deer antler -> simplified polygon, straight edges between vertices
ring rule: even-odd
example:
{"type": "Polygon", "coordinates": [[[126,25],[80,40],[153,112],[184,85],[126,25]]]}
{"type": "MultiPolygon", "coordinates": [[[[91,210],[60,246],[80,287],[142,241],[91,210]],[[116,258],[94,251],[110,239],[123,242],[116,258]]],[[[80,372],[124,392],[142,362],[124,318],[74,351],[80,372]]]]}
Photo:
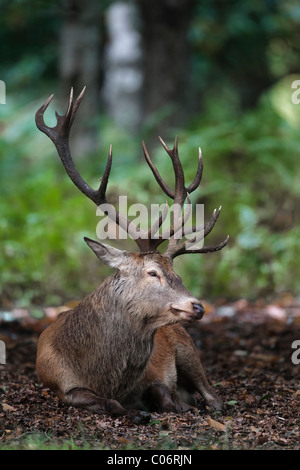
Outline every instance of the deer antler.
{"type": "MultiPolygon", "coordinates": [[[[186,188],[183,169],[179,158],[178,149],[178,139],[176,135],[173,150],[168,147],[161,137],[158,137],[162,145],[171,159],[175,176],[175,190],[170,189],[168,185],[163,180],[151,159],[147,150],[144,142],[142,142],[145,158],[155,178],[160,186],[167,195],[174,200],[174,207],[177,203],[181,210],[187,197],[190,204],[189,194],[193,192],[199,185],[201,181],[203,170],[203,164],[201,148],[199,148],[198,168],[193,182],[186,188]]],[[[200,227],[194,226],[183,231],[185,236],[194,233],[195,237],[191,240],[180,243],[180,239],[175,236],[184,226],[185,222],[189,216],[188,209],[186,209],[181,219],[176,223],[174,219],[174,212],[172,212],[172,221],[171,230],[168,247],[165,253],[165,255],[173,259],[181,254],[190,253],[206,253],[221,250],[228,242],[229,236],[221,243],[215,246],[210,246],[192,249],[192,246],[199,242],[209,234],[213,228],[219,216],[221,209],[221,205],[218,210],[214,210],[210,220],[204,226],[200,227]],[[201,232],[199,236],[196,235],[199,232],[201,232]],[[189,242],[189,247],[186,246],[189,242]]],[[[163,241],[165,237],[163,233],[159,239],[163,241]]]]}
{"type": "MultiPolygon", "coordinates": [[[[98,206],[104,204],[108,204],[106,193],[107,186],[112,164],[112,146],[110,146],[108,157],[104,173],[99,188],[96,190],[90,187],[81,176],[76,168],[71,155],[69,144],[69,136],[74,119],[83,97],[85,90],[85,86],[74,103],[73,100],[73,89],[71,89],[67,112],[62,116],[55,112],[57,120],[56,126],[52,127],[47,126],[44,121],[44,114],[53,97],[53,93],[36,112],[36,126],[51,139],[55,146],[67,173],[78,189],[98,206]]],[[[144,141],[142,144],[146,160],[160,186],[167,196],[174,200],[174,206],[179,206],[180,213],[186,199],[190,202],[189,194],[199,186],[202,175],[203,167],[201,150],[199,148],[199,159],[197,171],[194,180],[189,186],[185,188],[184,172],[178,155],[178,140],[176,136],[173,149],[169,149],[160,136],[160,142],[172,160],[175,177],[175,190],[170,189],[162,178],[149,156],[144,141]]],[[[161,234],[156,238],[152,236],[158,232],[168,213],[168,206],[166,202],[165,209],[158,219],[151,226],[148,231],[143,231],[129,219],[120,214],[111,204],[109,216],[134,239],[143,254],[157,251],[158,246],[166,239],[165,233],[161,234]]],[[[222,243],[213,247],[208,247],[192,250],[187,248],[187,241],[180,243],[176,235],[183,227],[190,214],[190,204],[183,214],[175,220],[174,210],[172,214],[171,226],[168,232],[169,244],[165,254],[172,259],[181,254],[188,253],[201,253],[220,250],[227,244],[228,238],[222,243]]],[[[211,231],[219,215],[220,209],[214,212],[210,220],[203,228],[193,227],[185,231],[185,235],[203,230],[203,238],[211,231]]],[[[198,241],[197,236],[188,243],[193,244],[198,241]]]]}
{"type": "MultiPolygon", "coordinates": [[[[112,164],[112,146],[110,146],[107,163],[105,169],[99,188],[95,190],[86,183],[77,170],[74,164],[71,154],[69,144],[69,137],[72,125],[85,91],[85,86],[74,104],[73,99],[73,89],[71,89],[68,107],[65,115],[60,116],[56,111],[57,125],[51,128],[47,126],[44,121],[44,114],[50,103],[53,97],[53,94],[49,97],[37,112],[35,118],[38,129],[45,133],[50,138],[54,144],[67,173],[72,181],[78,188],[81,192],[94,202],[98,206],[104,204],[108,204],[106,197],[106,190],[112,164]]],[[[111,215],[114,221],[131,236],[134,238],[137,244],[142,251],[146,248],[145,243],[147,240],[147,233],[144,232],[129,219],[121,214],[111,205],[111,215]],[[141,238],[136,238],[137,232],[141,238]]]]}

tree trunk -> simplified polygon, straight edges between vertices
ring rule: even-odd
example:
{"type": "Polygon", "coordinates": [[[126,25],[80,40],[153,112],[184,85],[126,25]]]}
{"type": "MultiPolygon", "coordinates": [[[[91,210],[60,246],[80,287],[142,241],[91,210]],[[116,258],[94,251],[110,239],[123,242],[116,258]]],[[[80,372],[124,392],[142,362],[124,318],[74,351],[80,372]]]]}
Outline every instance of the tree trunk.
{"type": "Polygon", "coordinates": [[[193,9],[194,0],[136,0],[140,11],[141,19],[141,29],[143,36],[144,58],[144,112],[146,117],[153,116],[153,130],[157,133],[156,126],[161,130],[171,125],[179,125],[183,123],[188,111],[187,103],[189,98],[189,52],[188,29],[193,9]]]}
{"type": "Polygon", "coordinates": [[[106,17],[106,24],[108,36],[108,43],[105,53],[105,76],[103,92],[103,97],[109,113],[112,117],[117,125],[133,133],[139,130],[142,118],[141,101],[141,94],[143,78],[141,67],[142,50],[141,45],[141,38],[136,26],[137,12],[134,5],[123,2],[116,2],[109,7],[106,17]]]}
{"type": "Polygon", "coordinates": [[[66,97],[70,91],[72,85],[74,88],[74,95],[77,96],[84,86],[87,86],[87,91],[81,105],[80,114],[80,118],[74,123],[73,136],[74,153],[81,155],[94,150],[97,146],[96,132],[94,121],[99,109],[100,69],[100,9],[97,2],[93,0],[86,0],[84,3],[79,0],[66,0],[64,20],[61,32],[60,45],[60,58],[59,65],[63,96],[66,97]]]}

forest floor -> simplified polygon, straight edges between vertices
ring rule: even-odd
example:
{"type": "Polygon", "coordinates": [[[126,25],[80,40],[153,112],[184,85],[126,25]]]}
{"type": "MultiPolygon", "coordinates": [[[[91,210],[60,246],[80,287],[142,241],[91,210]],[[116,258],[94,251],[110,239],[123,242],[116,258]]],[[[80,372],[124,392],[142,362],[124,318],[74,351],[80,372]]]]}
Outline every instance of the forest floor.
{"type": "Polygon", "coordinates": [[[153,419],[146,425],[136,425],[123,418],[114,419],[62,404],[51,392],[38,383],[35,370],[35,359],[38,336],[57,313],[57,309],[44,309],[45,319],[32,319],[29,311],[17,309],[7,312],[0,312],[0,339],[6,344],[6,364],[0,365],[0,449],[95,449],[192,450],[210,449],[214,450],[273,449],[300,450],[300,364],[293,364],[292,357],[294,352],[294,362],[299,362],[300,355],[292,346],[293,341],[300,340],[300,303],[288,293],[276,299],[272,304],[265,305],[262,300],[252,303],[242,300],[232,303],[206,304],[206,314],[202,320],[187,328],[200,351],[202,363],[210,380],[225,403],[223,412],[215,412],[204,405],[199,397],[199,408],[193,413],[179,414],[167,413],[161,414],[153,413],[153,419]]]}

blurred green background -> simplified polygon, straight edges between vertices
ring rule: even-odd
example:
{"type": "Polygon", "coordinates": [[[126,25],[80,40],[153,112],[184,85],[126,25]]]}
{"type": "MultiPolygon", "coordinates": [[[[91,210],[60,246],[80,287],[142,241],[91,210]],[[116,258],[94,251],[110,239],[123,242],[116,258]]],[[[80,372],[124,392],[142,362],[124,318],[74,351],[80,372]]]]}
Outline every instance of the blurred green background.
{"type": "MultiPolygon", "coordinates": [[[[160,190],[143,158],[141,140],[145,139],[149,151],[165,180],[172,186],[173,180],[169,158],[156,141],[160,134],[170,146],[178,134],[180,155],[188,184],[192,181],[196,170],[199,144],[203,151],[204,171],[201,187],[193,194],[192,201],[205,204],[206,220],[215,207],[223,206],[220,218],[205,244],[218,243],[230,233],[230,243],[220,252],[204,255],[181,256],[176,259],[175,268],[191,291],[205,299],[270,298],[285,290],[299,295],[300,261],[299,248],[300,230],[299,199],[300,193],[299,140],[300,106],[292,103],[292,82],[300,78],[300,6],[298,0],[221,0],[163,0],[122,2],[89,0],[85,2],[74,1],[1,0],[0,35],[1,58],[0,79],[6,83],[6,104],[0,104],[0,238],[0,293],[1,307],[37,305],[60,305],[69,300],[78,299],[90,292],[111,271],[102,266],[83,241],[83,236],[96,237],[96,207],[79,192],[67,177],[51,141],[35,127],[34,114],[51,92],[56,94],[46,114],[47,124],[55,125],[54,109],[64,113],[72,84],[77,95],[86,84],[86,94],[71,135],[71,145],[75,162],[84,179],[96,188],[105,166],[109,145],[113,144],[113,165],[108,192],[109,199],[115,201],[118,195],[128,194],[129,201],[143,203],[163,203],[166,197],[160,190]]],[[[128,241],[116,245],[135,251],[135,243],[128,241]]]]}

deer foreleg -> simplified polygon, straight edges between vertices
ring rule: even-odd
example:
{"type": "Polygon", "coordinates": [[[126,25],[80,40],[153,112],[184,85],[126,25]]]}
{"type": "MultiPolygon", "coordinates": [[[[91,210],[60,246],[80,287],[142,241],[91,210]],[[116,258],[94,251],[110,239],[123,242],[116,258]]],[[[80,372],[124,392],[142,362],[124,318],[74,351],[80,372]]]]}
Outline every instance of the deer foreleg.
{"type": "Polygon", "coordinates": [[[112,417],[121,416],[127,416],[133,419],[136,424],[144,423],[150,421],[151,415],[142,411],[136,410],[129,410],[123,407],[117,400],[101,398],[90,389],[78,387],[79,388],[73,388],[64,395],[63,401],[71,405],[85,408],[94,413],[111,415],[112,417]]]}
{"type": "Polygon", "coordinates": [[[223,406],[223,402],[215,392],[214,388],[209,384],[196,349],[190,338],[190,342],[184,344],[182,343],[178,344],[176,350],[176,363],[178,375],[178,381],[184,389],[191,393],[199,392],[201,394],[208,406],[212,407],[217,410],[221,410],[223,406]]]}

